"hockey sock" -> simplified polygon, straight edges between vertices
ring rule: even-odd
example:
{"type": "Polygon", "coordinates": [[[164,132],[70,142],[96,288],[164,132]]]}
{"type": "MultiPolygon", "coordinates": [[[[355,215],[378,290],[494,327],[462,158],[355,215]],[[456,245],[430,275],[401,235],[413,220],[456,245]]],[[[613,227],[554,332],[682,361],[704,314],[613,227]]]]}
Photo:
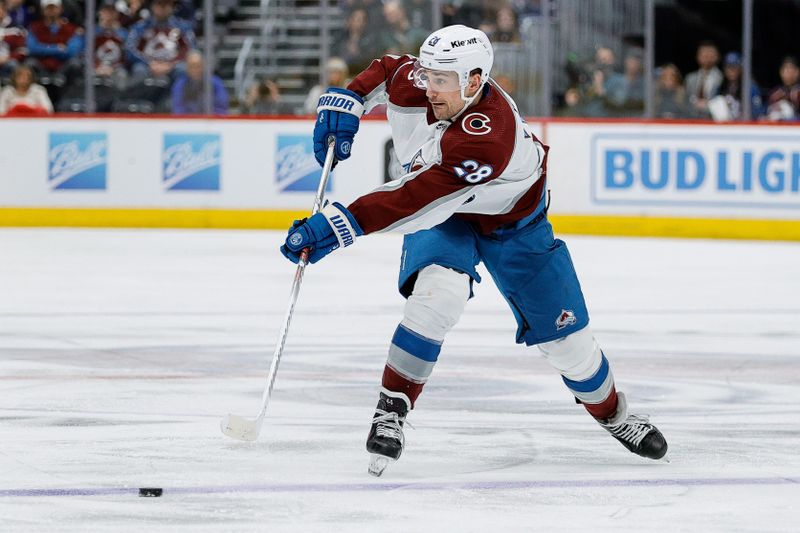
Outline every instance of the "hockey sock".
{"type": "Polygon", "coordinates": [[[407,379],[395,371],[387,364],[384,369],[382,381],[382,386],[388,390],[394,392],[400,392],[409,397],[412,410],[418,396],[420,395],[425,383],[416,383],[407,379]]]}
{"type": "Polygon", "coordinates": [[[564,382],[570,390],[592,416],[601,419],[611,418],[616,413],[618,400],[613,377],[607,359],[601,354],[601,364],[590,378],[583,380],[574,380],[561,376],[564,382]]]}

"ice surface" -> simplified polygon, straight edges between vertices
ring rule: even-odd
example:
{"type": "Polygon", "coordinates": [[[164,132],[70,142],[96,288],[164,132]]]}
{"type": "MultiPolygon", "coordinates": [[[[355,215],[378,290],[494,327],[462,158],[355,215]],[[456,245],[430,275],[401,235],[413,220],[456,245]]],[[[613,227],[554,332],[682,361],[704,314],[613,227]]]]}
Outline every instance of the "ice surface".
{"type": "Polygon", "coordinates": [[[408,430],[405,454],[378,479],[368,475],[365,441],[389,341],[404,305],[394,286],[401,239],[395,236],[368,237],[307,270],[265,425],[257,443],[242,443],[224,437],[218,427],[223,413],[255,416],[295,269],[276,252],[282,232],[3,229],[0,240],[0,531],[337,531],[637,531],[797,531],[800,518],[800,248],[797,244],[567,237],[592,314],[592,324],[634,412],[650,414],[670,442],[670,464],[643,460],[627,452],[583,412],[535,348],[515,346],[513,318],[488,278],[480,284],[461,321],[445,342],[437,368],[410,418],[416,429],[408,430]],[[137,487],[164,487],[162,498],[139,498],[137,487]]]}

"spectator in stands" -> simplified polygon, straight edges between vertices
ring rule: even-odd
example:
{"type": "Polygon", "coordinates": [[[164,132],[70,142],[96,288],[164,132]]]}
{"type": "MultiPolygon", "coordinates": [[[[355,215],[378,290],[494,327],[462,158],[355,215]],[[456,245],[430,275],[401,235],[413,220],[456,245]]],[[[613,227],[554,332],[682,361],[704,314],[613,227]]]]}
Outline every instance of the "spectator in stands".
{"type": "Polygon", "coordinates": [[[113,4],[104,4],[99,8],[94,47],[95,53],[95,74],[101,81],[103,85],[112,86],[120,90],[125,88],[128,77],[124,62],[125,43],[127,38],[127,31],[121,26],[119,13],[113,4]]]}
{"type": "Polygon", "coordinates": [[[123,8],[120,12],[120,23],[124,28],[128,29],[141,21],[150,17],[150,12],[147,8],[144,0],[129,0],[126,2],[121,2],[118,6],[121,4],[123,8]]]}
{"type": "Polygon", "coordinates": [[[0,0],[0,79],[10,77],[16,67],[26,59],[28,52],[26,45],[26,40],[27,36],[24,28],[14,26],[12,19],[9,15],[3,0],[0,0]]]}
{"type": "MultiPolygon", "coordinates": [[[[709,100],[709,110],[714,121],[722,121],[741,120],[743,111],[742,100],[743,82],[742,78],[743,72],[741,55],[736,52],[730,52],[725,57],[723,63],[723,72],[724,78],[717,96],[709,100]]],[[[751,82],[751,92],[750,97],[752,118],[756,118],[763,114],[763,104],[760,90],[755,82],[751,82]]]]}
{"type": "Polygon", "coordinates": [[[428,32],[424,29],[411,27],[404,8],[399,0],[389,0],[384,4],[383,11],[383,15],[388,27],[380,34],[380,47],[384,53],[399,54],[414,52],[418,49],[428,32]]]}
{"type": "Polygon", "coordinates": [[[330,57],[325,66],[326,76],[326,83],[316,85],[310,90],[304,105],[304,111],[308,114],[316,114],[317,104],[320,96],[325,92],[328,87],[346,88],[349,81],[349,72],[347,64],[341,58],[335,57],[330,57]]]}
{"type": "MultiPolygon", "coordinates": [[[[191,50],[186,57],[186,72],[177,79],[172,87],[172,113],[177,115],[190,114],[204,114],[204,60],[202,54],[195,50],[191,50]]],[[[221,79],[214,74],[211,79],[213,91],[213,114],[225,116],[228,112],[228,105],[229,101],[227,92],[221,79]]]]}
{"type": "Polygon", "coordinates": [[[405,0],[403,4],[411,26],[415,28],[421,28],[428,32],[433,28],[432,11],[432,6],[430,0],[405,0]]]}
{"type": "Polygon", "coordinates": [[[152,16],[134,25],[129,34],[126,43],[126,50],[132,63],[131,70],[133,85],[140,83],[147,78],[163,79],[167,78],[174,80],[185,71],[185,62],[188,52],[196,48],[194,33],[190,24],[174,16],[174,0],[153,0],[151,5],[152,16]]]}
{"type": "Polygon", "coordinates": [[[521,38],[516,13],[509,7],[502,7],[497,11],[496,18],[495,30],[490,36],[493,43],[521,43],[521,38]]]}
{"type": "Polygon", "coordinates": [[[611,48],[602,46],[596,49],[594,62],[589,66],[588,85],[583,87],[582,109],[586,116],[595,117],[607,116],[608,112],[606,104],[608,82],[615,73],[616,56],[611,48]]]}
{"type": "Polygon", "coordinates": [[[782,61],[779,72],[782,84],[771,90],[767,98],[767,114],[766,119],[770,121],[782,121],[797,120],[800,116],[800,65],[794,56],[786,56],[782,61]]]}
{"type": "Polygon", "coordinates": [[[12,76],[11,85],[4,88],[0,92],[0,115],[33,116],[51,114],[54,110],[45,88],[35,83],[34,72],[29,66],[19,65],[15,70],[12,76]]]}
{"type": "Polygon", "coordinates": [[[558,116],[571,117],[578,117],[585,116],[581,93],[577,87],[569,87],[565,92],[563,96],[563,106],[557,112],[558,116]]]}
{"type": "Polygon", "coordinates": [[[710,118],[710,113],[708,107],[708,101],[719,93],[719,89],[723,80],[723,74],[717,66],[719,59],[719,52],[715,44],[711,41],[703,41],[698,45],[696,57],[699,69],[688,74],[685,81],[685,87],[692,114],[698,118],[710,118]]]}
{"type": "Polygon", "coordinates": [[[627,53],[623,63],[623,74],[613,73],[606,84],[606,106],[609,115],[626,117],[641,116],[644,109],[644,96],[643,57],[641,49],[633,49],[627,53]]]}
{"type": "Polygon", "coordinates": [[[382,11],[383,7],[381,0],[340,0],[345,12],[348,16],[353,11],[359,9],[363,9],[367,12],[369,20],[374,24],[379,24],[383,19],[382,11]]]}
{"type": "Polygon", "coordinates": [[[283,110],[279,88],[273,80],[265,79],[254,84],[250,87],[244,100],[242,112],[246,114],[268,115],[281,114],[283,110]]]}
{"type": "Polygon", "coordinates": [[[5,3],[7,14],[11,20],[11,25],[22,28],[28,28],[34,17],[34,9],[30,4],[26,4],[25,0],[6,0],[5,3]]]}
{"type": "Polygon", "coordinates": [[[658,70],[658,77],[655,92],[654,106],[656,118],[673,119],[682,118],[686,118],[688,114],[688,104],[681,74],[677,66],[671,63],[662,66],[658,70]]]}
{"type": "Polygon", "coordinates": [[[353,70],[359,72],[365,69],[373,58],[375,49],[377,45],[375,34],[369,27],[368,12],[362,8],[357,8],[350,12],[346,22],[345,34],[338,40],[334,50],[335,55],[342,58],[353,70]]]}
{"type": "Polygon", "coordinates": [[[31,23],[27,44],[30,56],[29,62],[37,73],[55,74],[54,85],[62,85],[66,82],[70,81],[80,74],[81,66],[81,55],[84,45],[83,29],[61,17],[63,11],[61,0],[41,0],[42,18],[31,23]]]}

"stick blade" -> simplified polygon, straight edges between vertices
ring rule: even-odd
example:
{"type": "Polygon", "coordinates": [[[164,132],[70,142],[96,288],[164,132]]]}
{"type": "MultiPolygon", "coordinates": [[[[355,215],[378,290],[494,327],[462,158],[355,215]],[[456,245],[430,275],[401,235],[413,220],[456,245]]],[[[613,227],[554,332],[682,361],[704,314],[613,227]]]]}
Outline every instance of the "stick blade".
{"type": "Polygon", "coordinates": [[[262,419],[251,420],[232,414],[226,414],[221,421],[220,427],[223,434],[234,439],[249,442],[255,441],[258,437],[261,427],[262,419]]]}

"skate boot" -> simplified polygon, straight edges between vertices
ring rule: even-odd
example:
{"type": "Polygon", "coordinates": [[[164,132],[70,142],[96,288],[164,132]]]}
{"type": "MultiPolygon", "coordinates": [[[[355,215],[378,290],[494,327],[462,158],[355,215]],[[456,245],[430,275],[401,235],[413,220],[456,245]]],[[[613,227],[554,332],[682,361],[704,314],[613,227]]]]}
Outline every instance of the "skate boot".
{"type": "Polygon", "coordinates": [[[604,428],[630,451],[640,456],[657,460],[665,457],[668,447],[667,442],[659,430],[649,422],[649,418],[645,415],[627,414],[627,403],[623,393],[618,392],[618,402],[617,413],[609,419],[597,419],[600,424],[604,428]]]}
{"type": "Polygon", "coordinates": [[[382,389],[366,444],[367,451],[371,454],[371,460],[368,471],[375,476],[380,476],[390,461],[395,461],[400,457],[404,446],[403,425],[410,407],[410,401],[405,394],[382,389]]]}

